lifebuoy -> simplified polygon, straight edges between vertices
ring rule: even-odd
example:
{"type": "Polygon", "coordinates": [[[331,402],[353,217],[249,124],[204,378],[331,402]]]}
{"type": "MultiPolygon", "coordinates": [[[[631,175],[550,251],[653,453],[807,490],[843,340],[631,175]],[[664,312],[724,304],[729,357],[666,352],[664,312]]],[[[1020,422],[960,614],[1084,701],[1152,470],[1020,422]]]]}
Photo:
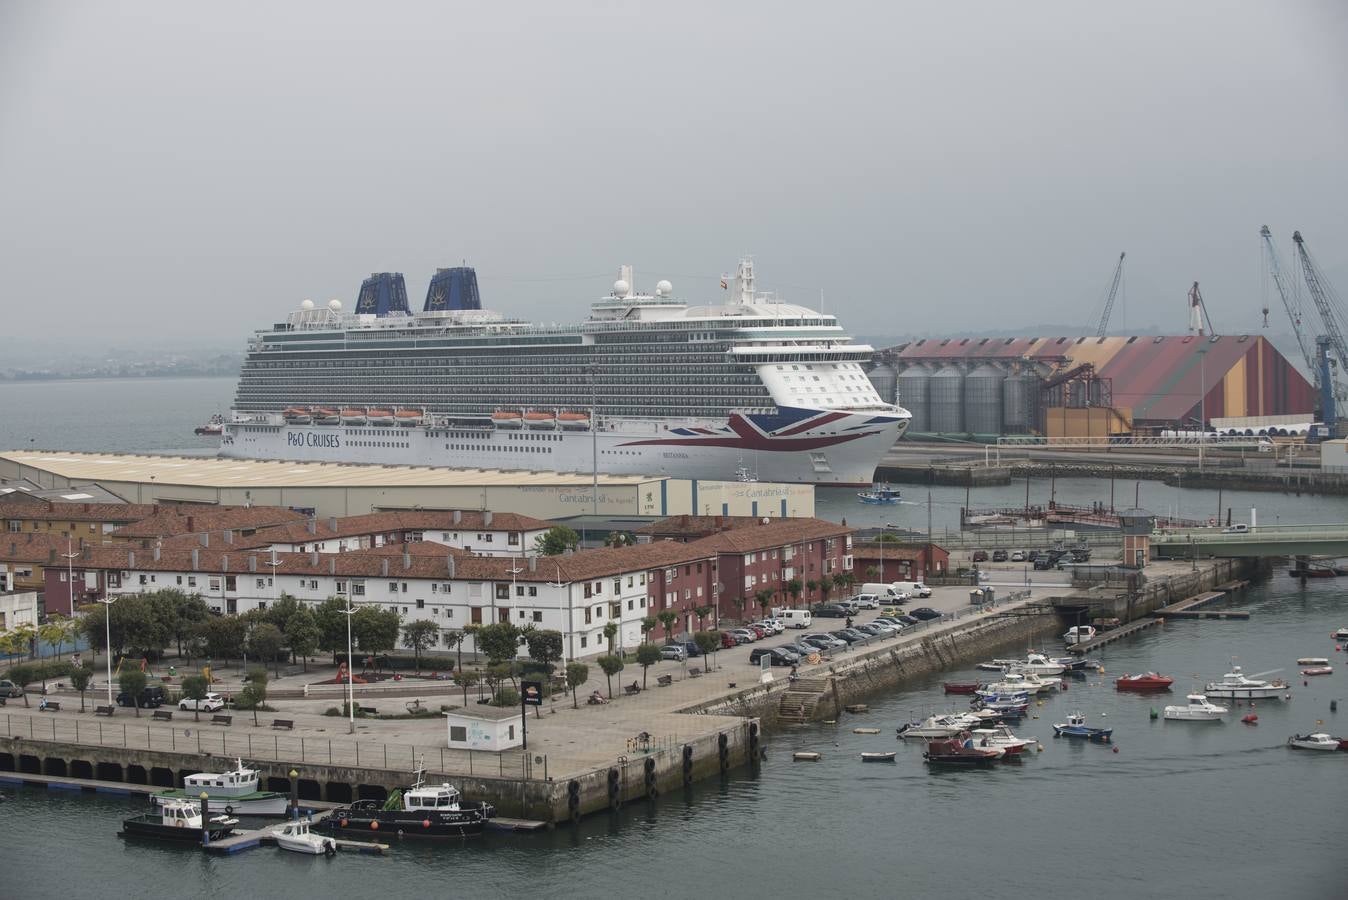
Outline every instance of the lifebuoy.
{"type": "Polygon", "coordinates": [[[226,805],[224,808],[225,813],[228,815],[232,815],[234,812],[234,808],[230,805],[226,805]]]}
{"type": "Polygon", "coordinates": [[[1217,522],[1218,521],[1214,518],[1209,517],[1208,522],[1209,527],[1216,526],[1217,522]]]}
{"type": "Polygon", "coordinates": [[[178,818],[175,822],[175,827],[185,827],[185,822],[178,818]]]}

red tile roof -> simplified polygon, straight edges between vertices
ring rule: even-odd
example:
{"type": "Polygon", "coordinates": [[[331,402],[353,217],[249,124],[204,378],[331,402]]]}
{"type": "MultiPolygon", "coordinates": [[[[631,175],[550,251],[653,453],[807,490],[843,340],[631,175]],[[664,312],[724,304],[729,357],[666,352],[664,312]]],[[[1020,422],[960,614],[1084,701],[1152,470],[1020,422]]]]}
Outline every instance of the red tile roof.
{"type": "Polygon", "coordinates": [[[52,501],[16,493],[0,501],[0,519],[17,519],[47,521],[82,521],[104,523],[133,523],[154,515],[158,507],[148,504],[91,503],[52,501]],[[12,496],[26,497],[25,500],[7,499],[12,496]]]}
{"type": "Polygon", "coordinates": [[[127,539],[163,537],[229,530],[250,530],[308,519],[303,513],[280,507],[254,506],[194,506],[190,507],[160,507],[155,514],[114,531],[110,536],[117,539],[127,539]]]}

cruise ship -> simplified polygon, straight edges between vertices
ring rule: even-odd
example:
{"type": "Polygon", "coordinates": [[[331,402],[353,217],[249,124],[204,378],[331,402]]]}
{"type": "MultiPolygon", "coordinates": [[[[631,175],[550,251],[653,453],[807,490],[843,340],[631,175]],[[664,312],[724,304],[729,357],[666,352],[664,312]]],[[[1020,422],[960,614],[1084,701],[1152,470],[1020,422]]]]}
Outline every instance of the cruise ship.
{"type": "Polygon", "coordinates": [[[310,301],[250,339],[231,414],[224,424],[220,454],[225,457],[643,475],[845,485],[870,485],[877,464],[910,422],[909,412],[880,398],[862,368],[873,348],[853,342],[834,317],[757,291],[752,261],[746,259],[721,284],[720,302],[697,306],[677,298],[670,281],[660,280],[651,294],[638,291],[629,265],[580,325],[552,325],[514,320],[482,308],[475,271],[467,267],[442,269],[432,278],[422,312],[410,311],[402,275],[380,272],[365,280],[351,313],[337,299],[320,306],[310,301]]]}

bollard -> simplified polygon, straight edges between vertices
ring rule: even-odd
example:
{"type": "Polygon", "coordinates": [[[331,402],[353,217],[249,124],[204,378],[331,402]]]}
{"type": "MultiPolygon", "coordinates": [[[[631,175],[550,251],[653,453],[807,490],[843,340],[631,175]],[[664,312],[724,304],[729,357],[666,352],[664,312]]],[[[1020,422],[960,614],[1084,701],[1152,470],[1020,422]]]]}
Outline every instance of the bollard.
{"type": "Polygon", "coordinates": [[[204,790],[200,795],[201,808],[202,840],[203,846],[209,845],[209,796],[204,790]]]}

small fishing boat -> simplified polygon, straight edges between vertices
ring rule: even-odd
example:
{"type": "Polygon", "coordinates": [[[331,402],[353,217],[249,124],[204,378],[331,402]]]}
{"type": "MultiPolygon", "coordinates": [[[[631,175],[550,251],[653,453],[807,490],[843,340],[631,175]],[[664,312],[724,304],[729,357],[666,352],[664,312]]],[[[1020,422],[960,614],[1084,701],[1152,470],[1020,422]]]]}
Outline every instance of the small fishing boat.
{"type": "Polygon", "coordinates": [[[1312,733],[1304,735],[1296,735],[1289,737],[1288,742],[1289,748],[1325,751],[1339,750],[1343,742],[1339,739],[1324,733],[1312,733]]]}
{"type": "Polygon", "coordinates": [[[1315,666],[1302,669],[1300,673],[1304,676],[1319,676],[1330,675],[1334,672],[1331,666],[1325,665],[1323,666],[1315,666]]]}
{"type": "Polygon", "coordinates": [[[943,684],[945,694],[972,694],[976,693],[980,686],[978,682],[947,682],[943,684]]]}
{"type": "Polygon", "coordinates": [[[978,722],[977,718],[957,714],[931,715],[920,722],[911,722],[897,728],[899,738],[927,740],[952,737],[964,731],[969,727],[978,722]]]}
{"type": "Polygon", "coordinates": [[[901,492],[886,485],[875,484],[869,489],[860,491],[857,495],[860,502],[876,505],[890,505],[899,503],[901,499],[901,492]]]}
{"type": "Polygon", "coordinates": [[[1008,726],[1003,724],[985,728],[975,729],[970,733],[976,745],[983,748],[1002,749],[1006,756],[1014,756],[1022,754],[1031,743],[1038,743],[1036,738],[1022,738],[1015,735],[1008,726]]]}
{"type": "Polygon", "coordinates": [[[330,858],[336,854],[338,849],[337,843],[333,838],[314,833],[311,829],[311,820],[301,819],[272,826],[268,829],[275,837],[276,843],[280,848],[288,851],[311,855],[325,855],[330,858]]]}
{"type": "Polygon", "coordinates": [[[1112,729],[1091,727],[1087,725],[1084,715],[1079,712],[1069,714],[1067,722],[1053,725],[1055,736],[1083,739],[1099,742],[1109,742],[1112,738],[1112,729]]]}
{"type": "Polygon", "coordinates": [[[400,836],[420,838],[453,838],[480,835],[488,820],[496,816],[495,807],[482,801],[463,801],[460,792],[447,783],[429,786],[424,783],[425,769],[420,766],[414,773],[414,784],[406,791],[393,791],[382,805],[372,800],[361,800],[335,810],[320,823],[322,828],[340,833],[356,832],[370,834],[383,830],[400,836]]]}
{"type": "Polygon", "coordinates": [[[1116,690],[1125,691],[1147,692],[1169,690],[1173,682],[1173,678],[1153,672],[1149,672],[1139,675],[1125,674],[1116,680],[1116,690]]]}
{"type": "Polygon", "coordinates": [[[184,777],[184,788],[159,791],[152,796],[152,801],[161,804],[173,801],[197,801],[203,792],[207,794],[211,807],[222,809],[228,815],[239,814],[259,816],[280,816],[286,813],[289,798],[284,793],[259,791],[260,780],[258,771],[245,766],[238,757],[234,769],[220,773],[197,773],[184,777]]]}
{"type": "Polygon", "coordinates": [[[923,755],[925,761],[932,764],[975,765],[990,765],[1007,754],[1001,748],[976,746],[971,736],[965,732],[947,739],[929,741],[923,755]]]}
{"type": "Polygon", "coordinates": [[[1087,642],[1094,639],[1097,635],[1097,629],[1089,625],[1079,625],[1068,629],[1062,636],[1065,644],[1070,646],[1087,642]]]}
{"type": "Polygon", "coordinates": [[[1342,627],[1333,632],[1331,636],[1337,640],[1348,640],[1348,627],[1342,627]]]}
{"type": "Polygon", "coordinates": [[[1323,657],[1301,657],[1296,660],[1298,665],[1311,666],[1329,666],[1329,658],[1323,657]]]}
{"type": "Polygon", "coordinates": [[[1187,698],[1187,704],[1182,706],[1178,705],[1166,706],[1163,711],[1164,718],[1168,720],[1189,721],[1218,721],[1229,711],[1227,707],[1220,706],[1210,703],[1205,695],[1199,694],[1189,694],[1187,698]]]}
{"type": "Polygon", "coordinates": [[[1043,654],[1031,652],[1022,660],[1012,660],[1000,661],[1005,663],[1008,672],[1019,674],[1034,674],[1042,676],[1054,676],[1061,675],[1065,669],[1063,665],[1052,662],[1043,654]]]}
{"type": "Polygon", "coordinates": [[[205,835],[211,840],[217,840],[230,836],[238,823],[237,819],[223,815],[212,816],[204,829],[199,804],[184,800],[169,800],[160,804],[158,810],[124,819],[121,835],[152,838],[163,840],[201,842],[205,835]]]}
{"type": "Polygon", "coordinates": [[[1288,688],[1287,683],[1281,679],[1271,681],[1259,680],[1259,676],[1270,674],[1279,670],[1258,673],[1252,677],[1245,677],[1239,665],[1234,665],[1231,672],[1226,673],[1220,681],[1208,683],[1205,687],[1203,693],[1210,697],[1229,699],[1276,699],[1281,697],[1288,688]]]}
{"type": "Polygon", "coordinates": [[[896,754],[895,750],[886,752],[861,752],[861,758],[863,762],[891,762],[895,760],[896,754]]]}

